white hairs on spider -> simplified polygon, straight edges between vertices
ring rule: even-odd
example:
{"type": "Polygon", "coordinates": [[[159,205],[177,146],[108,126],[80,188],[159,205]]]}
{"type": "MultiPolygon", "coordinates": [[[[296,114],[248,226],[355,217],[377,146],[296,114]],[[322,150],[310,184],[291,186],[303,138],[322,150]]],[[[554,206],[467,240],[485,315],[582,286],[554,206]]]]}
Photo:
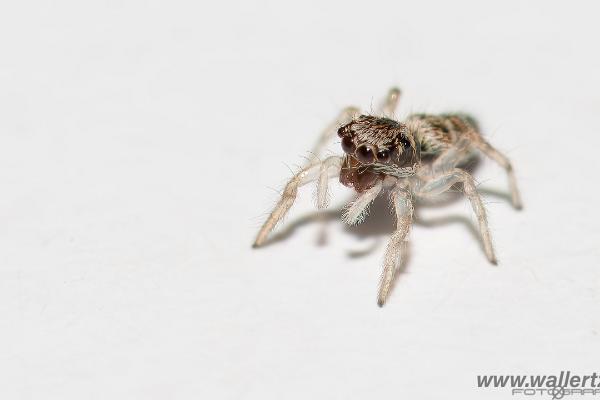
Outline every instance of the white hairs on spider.
{"type": "Polygon", "coordinates": [[[373,169],[377,172],[383,173],[387,175],[396,177],[397,178],[404,178],[412,176],[416,174],[417,163],[410,167],[398,167],[392,164],[383,164],[377,163],[373,165],[373,169]]]}
{"type": "Polygon", "coordinates": [[[363,222],[368,215],[371,203],[375,200],[381,191],[383,186],[379,181],[376,185],[361,194],[351,203],[345,208],[342,216],[342,220],[349,225],[357,225],[363,222]]]}
{"type": "Polygon", "coordinates": [[[342,221],[351,226],[358,225],[365,221],[366,217],[369,215],[370,207],[370,203],[366,205],[362,206],[361,201],[360,203],[361,198],[359,197],[353,202],[344,207],[342,217],[342,221]]]}

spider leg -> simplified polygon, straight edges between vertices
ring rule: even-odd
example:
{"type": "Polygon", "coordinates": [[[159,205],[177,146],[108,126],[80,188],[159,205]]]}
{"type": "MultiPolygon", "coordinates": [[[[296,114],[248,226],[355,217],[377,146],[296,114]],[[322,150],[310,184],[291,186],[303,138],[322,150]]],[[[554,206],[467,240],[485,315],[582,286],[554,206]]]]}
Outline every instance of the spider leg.
{"type": "Polygon", "coordinates": [[[419,197],[429,197],[437,195],[447,191],[456,183],[462,183],[464,191],[470,202],[473,210],[477,218],[479,229],[482,239],[485,253],[489,261],[493,264],[497,263],[493,248],[488,226],[486,212],[480,196],[476,189],[473,179],[470,174],[460,168],[456,168],[451,171],[437,176],[432,177],[429,181],[425,181],[415,193],[419,197]]]}
{"type": "Polygon", "coordinates": [[[512,204],[517,209],[522,209],[522,203],[517,185],[516,179],[512,165],[507,157],[497,150],[481,137],[478,134],[473,140],[473,144],[483,153],[504,168],[507,174],[508,178],[512,204]]]}
{"type": "Polygon", "coordinates": [[[339,176],[343,160],[342,157],[336,156],[331,156],[324,160],[321,164],[317,186],[317,208],[322,209],[327,208],[329,200],[329,193],[328,191],[329,187],[328,183],[330,178],[339,176]]]}
{"type": "Polygon", "coordinates": [[[345,222],[350,225],[355,225],[361,223],[365,218],[369,206],[377,197],[382,190],[383,184],[381,180],[376,183],[376,185],[360,194],[344,211],[342,219],[345,222]]]}
{"type": "Polygon", "coordinates": [[[463,138],[442,153],[436,158],[431,167],[431,173],[435,176],[439,175],[452,170],[467,156],[471,142],[469,138],[463,138]]]}
{"type": "Polygon", "coordinates": [[[318,180],[317,196],[319,205],[327,203],[321,201],[327,198],[327,181],[330,176],[338,174],[341,167],[342,159],[337,156],[327,157],[323,162],[316,162],[305,167],[291,178],[286,185],[279,201],[259,231],[252,247],[260,247],[266,240],[268,235],[274,228],[277,224],[287,213],[292,206],[296,198],[298,188],[308,183],[318,180]],[[330,171],[335,167],[334,172],[330,171]]]}
{"type": "Polygon", "coordinates": [[[345,124],[351,121],[354,117],[356,115],[360,113],[360,110],[356,107],[350,106],[343,109],[338,115],[322,132],[317,142],[312,150],[312,155],[318,158],[331,139],[336,134],[337,130],[340,126],[345,124]]]}
{"type": "Polygon", "coordinates": [[[412,223],[413,213],[413,206],[411,198],[411,193],[404,187],[399,186],[392,192],[391,197],[396,216],[396,229],[392,235],[385,251],[384,266],[378,296],[378,306],[383,306],[387,298],[393,282],[395,272],[405,256],[407,237],[412,223]]]}
{"type": "Polygon", "coordinates": [[[394,87],[389,90],[385,100],[381,109],[381,113],[385,116],[392,117],[398,105],[401,92],[399,88],[394,87]]]}
{"type": "Polygon", "coordinates": [[[514,171],[509,159],[483,139],[478,132],[471,130],[466,136],[461,138],[457,143],[444,152],[436,159],[432,165],[432,174],[437,175],[449,171],[454,168],[462,161],[463,161],[472,147],[476,148],[504,168],[508,177],[512,205],[517,209],[521,209],[522,205],[514,171]]]}

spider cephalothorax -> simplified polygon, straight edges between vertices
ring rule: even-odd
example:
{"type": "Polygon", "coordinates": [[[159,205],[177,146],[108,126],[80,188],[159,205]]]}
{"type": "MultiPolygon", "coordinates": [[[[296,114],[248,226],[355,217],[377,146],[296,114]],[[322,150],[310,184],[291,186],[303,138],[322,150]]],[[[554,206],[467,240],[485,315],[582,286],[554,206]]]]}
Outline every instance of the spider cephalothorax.
{"type": "Polygon", "coordinates": [[[341,140],[341,145],[345,155],[340,174],[340,182],[346,186],[351,187],[360,193],[373,187],[376,183],[387,175],[407,174],[405,172],[419,162],[419,146],[417,140],[409,131],[406,125],[390,119],[371,116],[361,115],[338,129],[338,135],[341,140]]]}

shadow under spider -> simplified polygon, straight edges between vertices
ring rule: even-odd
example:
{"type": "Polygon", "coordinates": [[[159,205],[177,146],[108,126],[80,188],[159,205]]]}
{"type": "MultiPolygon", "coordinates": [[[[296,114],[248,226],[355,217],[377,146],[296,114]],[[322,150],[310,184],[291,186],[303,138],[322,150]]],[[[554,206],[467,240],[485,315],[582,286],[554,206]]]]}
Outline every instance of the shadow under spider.
{"type": "MultiPolygon", "coordinates": [[[[351,226],[344,224],[344,231],[362,239],[375,236],[376,240],[368,248],[361,250],[347,250],[347,257],[354,259],[361,258],[370,254],[378,248],[383,236],[389,237],[395,229],[395,218],[392,214],[388,196],[379,196],[370,207],[370,213],[362,224],[351,226]]],[[[413,224],[430,228],[456,223],[461,224],[467,229],[471,237],[478,242],[482,251],[484,251],[484,246],[476,225],[467,217],[463,215],[451,215],[424,219],[420,217],[418,211],[422,208],[443,207],[450,203],[464,198],[461,191],[457,190],[448,193],[435,201],[415,201],[415,210],[413,218],[413,224]]],[[[335,220],[341,220],[343,209],[336,210],[314,211],[287,224],[267,241],[264,245],[269,245],[283,240],[289,237],[299,228],[310,223],[321,223],[317,244],[321,246],[327,244],[327,225],[335,220]]],[[[405,248],[405,255],[397,267],[388,296],[391,296],[401,275],[405,273],[411,258],[411,247],[409,241],[405,248]]],[[[480,194],[500,198],[510,202],[510,194],[490,189],[479,189],[480,194]]]]}
{"type": "MultiPolygon", "coordinates": [[[[370,254],[378,248],[382,240],[390,236],[395,231],[395,218],[391,211],[388,196],[384,195],[377,198],[370,207],[370,211],[365,220],[362,224],[352,226],[344,224],[344,231],[362,240],[375,237],[376,239],[370,246],[365,249],[349,250],[346,255],[350,258],[361,258],[370,254]]],[[[415,201],[415,212],[413,218],[414,225],[430,228],[453,224],[462,224],[467,230],[472,238],[478,242],[483,252],[483,243],[476,225],[469,217],[462,215],[452,215],[427,218],[422,218],[419,214],[419,210],[425,208],[441,208],[456,201],[465,199],[458,187],[453,191],[449,192],[435,200],[424,201],[419,199],[415,201]]],[[[306,225],[317,223],[322,224],[316,243],[319,247],[327,244],[327,226],[333,221],[341,221],[344,208],[330,210],[314,211],[293,221],[286,223],[264,243],[264,247],[283,241],[292,236],[295,231],[306,225]]],[[[481,188],[479,192],[484,196],[498,198],[510,203],[510,194],[498,190],[481,188]]],[[[398,272],[403,271],[410,256],[410,244],[406,250],[406,257],[399,267],[398,272]]]]}
{"type": "MultiPolygon", "coordinates": [[[[386,235],[391,235],[395,227],[395,218],[388,203],[389,196],[378,196],[369,209],[369,213],[363,223],[355,226],[345,225],[345,231],[361,238],[386,235]]],[[[434,218],[426,220],[421,219],[418,215],[418,209],[424,207],[441,207],[456,201],[463,196],[458,186],[448,192],[429,201],[419,200],[415,202],[415,214],[413,218],[413,223],[421,226],[432,227],[454,223],[461,223],[465,225],[473,237],[483,246],[476,227],[468,218],[458,215],[434,218]]],[[[290,223],[286,223],[265,242],[264,247],[286,239],[292,235],[295,230],[310,223],[322,222],[322,228],[316,243],[321,246],[327,244],[327,236],[326,227],[332,220],[341,220],[344,208],[335,210],[324,210],[314,211],[290,223]]],[[[480,157],[475,154],[460,166],[472,175],[480,165],[480,157]]],[[[368,255],[377,248],[377,242],[370,249],[349,252],[348,257],[355,258],[368,255]]],[[[510,202],[510,194],[491,190],[479,189],[480,193],[500,197],[510,202]]]]}

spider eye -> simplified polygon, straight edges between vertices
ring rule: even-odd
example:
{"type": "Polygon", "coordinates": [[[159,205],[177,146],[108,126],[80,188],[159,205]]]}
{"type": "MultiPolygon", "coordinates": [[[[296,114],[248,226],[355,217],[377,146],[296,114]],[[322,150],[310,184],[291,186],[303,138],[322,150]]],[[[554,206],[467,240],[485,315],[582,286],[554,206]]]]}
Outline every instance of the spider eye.
{"type": "Polygon", "coordinates": [[[377,158],[378,162],[384,163],[388,163],[389,162],[391,158],[391,154],[389,150],[387,149],[380,149],[377,153],[377,158]]]}
{"type": "Polygon", "coordinates": [[[407,138],[402,137],[398,146],[393,149],[392,159],[396,162],[400,164],[404,164],[410,162],[413,156],[413,150],[409,141],[407,138]]]}
{"type": "Polygon", "coordinates": [[[407,138],[401,137],[400,140],[400,142],[402,146],[404,151],[405,151],[411,148],[411,146],[410,142],[407,138]]]}
{"type": "Polygon", "coordinates": [[[361,163],[368,164],[373,162],[375,158],[375,150],[372,145],[365,144],[361,144],[356,151],[356,156],[357,158],[361,163]]]}
{"type": "Polygon", "coordinates": [[[344,136],[345,134],[345,126],[343,126],[338,129],[337,134],[340,138],[344,136]]]}
{"type": "Polygon", "coordinates": [[[341,145],[344,152],[349,154],[353,153],[356,149],[356,147],[351,137],[347,136],[342,138],[341,145]]]}

